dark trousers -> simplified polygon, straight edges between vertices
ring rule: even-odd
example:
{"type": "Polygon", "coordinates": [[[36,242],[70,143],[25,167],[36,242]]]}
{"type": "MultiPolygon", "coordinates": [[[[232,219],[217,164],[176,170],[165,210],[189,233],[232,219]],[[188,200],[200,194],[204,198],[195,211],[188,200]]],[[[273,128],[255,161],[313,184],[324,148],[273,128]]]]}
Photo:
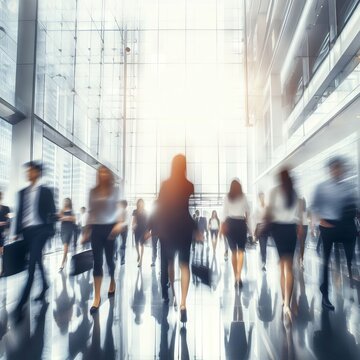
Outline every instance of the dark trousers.
{"type": "Polygon", "coordinates": [[[259,240],[260,248],[261,258],[263,263],[266,264],[267,245],[268,237],[269,236],[260,236],[259,240]]]}
{"type": "Polygon", "coordinates": [[[105,251],[106,261],[108,266],[109,274],[112,278],[114,277],[115,265],[114,259],[115,239],[110,240],[108,237],[114,225],[112,224],[108,224],[104,225],[92,225],[91,240],[91,244],[93,252],[94,262],[93,277],[103,276],[103,252],[105,251]]]}
{"type": "Polygon", "coordinates": [[[168,285],[169,281],[168,272],[168,261],[164,247],[164,246],[161,241],[161,239],[159,239],[160,245],[161,267],[160,274],[160,278],[162,293],[162,297],[165,299],[169,298],[168,297],[168,285]]]}
{"type": "Polygon", "coordinates": [[[120,255],[121,261],[124,261],[125,259],[125,255],[126,245],[128,234],[128,228],[126,227],[120,234],[120,239],[121,243],[120,248],[120,255]]]}
{"type": "Polygon", "coordinates": [[[156,236],[152,236],[152,263],[155,263],[157,256],[157,246],[159,238],[156,236]]]}
{"type": "Polygon", "coordinates": [[[329,268],[329,262],[334,241],[337,241],[338,233],[338,229],[336,226],[332,228],[327,228],[320,226],[320,235],[322,240],[323,248],[323,281],[321,287],[322,292],[324,296],[328,296],[329,271],[328,266],[329,268]]]}
{"type": "Polygon", "coordinates": [[[45,244],[49,236],[49,232],[46,226],[36,226],[28,228],[23,231],[23,236],[24,240],[27,244],[29,252],[29,257],[28,278],[24,289],[19,303],[18,308],[22,308],[28,300],[34,279],[36,264],[37,264],[40,271],[41,276],[43,284],[43,290],[45,290],[48,286],[45,275],[42,258],[42,252],[45,244]]]}
{"type": "Polygon", "coordinates": [[[328,295],[328,269],[333,243],[342,241],[346,257],[347,265],[348,270],[350,279],[352,279],[352,269],[351,269],[355,246],[356,237],[352,236],[351,232],[347,232],[346,228],[338,226],[331,228],[327,228],[320,226],[320,233],[323,245],[323,278],[322,291],[324,295],[328,295]]]}

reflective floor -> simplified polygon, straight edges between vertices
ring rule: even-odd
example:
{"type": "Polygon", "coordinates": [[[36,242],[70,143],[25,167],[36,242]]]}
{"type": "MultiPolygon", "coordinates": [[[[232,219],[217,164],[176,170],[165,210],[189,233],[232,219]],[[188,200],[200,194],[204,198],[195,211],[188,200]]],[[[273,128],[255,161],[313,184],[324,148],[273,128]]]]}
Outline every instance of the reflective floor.
{"type": "MultiPolygon", "coordinates": [[[[117,292],[114,300],[106,299],[109,279],[105,276],[102,291],[102,302],[99,314],[93,318],[89,314],[92,296],[92,276],[88,273],[73,277],[67,276],[68,272],[57,273],[62,253],[46,254],[45,261],[51,286],[46,303],[31,302],[25,319],[18,325],[13,324],[11,314],[23,285],[27,273],[0,280],[1,299],[0,308],[0,359],[11,359],[238,359],[360,359],[360,298],[359,253],[354,261],[355,285],[351,289],[341,248],[335,255],[332,261],[331,299],[336,307],[335,312],[323,312],[318,287],[321,262],[314,248],[309,244],[305,254],[305,270],[301,271],[295,265],[295,284],[292,307],[293,313],[293,326],[284,327],[281,308],[282,303],[278,277],[277,254],[273,246],[268,246],[268,258],[267,271],[262,273],[258,247],[247,248],[244,276],[244,288],[239,292],[234,291],[231,261],[225,261],[223,257],[224,250],[221,242],[214,256],[212,250],[204,251],[204,262],[208,261],[212,271],[213,284],[211,288],[199,283],[198,279],[192,278],[188,300],[188,323],[184,329],[179,322],[179,311],[172,306],[162,304],[159,282],[159,264],[154,268],[150,267],[151,248],[146,247],[142,271],[137,269],[135,250],[129,247],[125,266],[117,265],[117,292]]],[[[32,296],[36,296],[40,289],[35,286],[32,296]]],[[[179,281],[177,276],[176,287],[179,293],[179,281]]]]}

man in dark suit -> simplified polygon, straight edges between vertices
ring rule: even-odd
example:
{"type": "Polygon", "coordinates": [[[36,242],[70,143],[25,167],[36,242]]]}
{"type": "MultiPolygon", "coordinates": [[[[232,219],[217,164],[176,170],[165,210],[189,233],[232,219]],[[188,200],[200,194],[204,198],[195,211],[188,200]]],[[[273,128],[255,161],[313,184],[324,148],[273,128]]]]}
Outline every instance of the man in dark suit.
{"type": "Polygon", "coordinates": [[[2,204],[2,192],[0,192],[0,255],[4,254],[3,253],[3,249],[5,238],[5,230],[9,227],[10,223],[10,216],[9,218],[10,211],[9,207],[2,204]]]}
{"type": "Polygon", "coordinates": [[[34,300],[40,301],[45,298],[45,294],[49,286],[46,280],[42,259],[42,250],[47,240],[54,235],[55,231],[56,211],[52,191],[48,188],[40,184],[40,180],[42,172],[42,165],[34,160],[25,164],[27,171],[27,178],[31,185],[19,192],[19,202],[17,211],[15,237],[16,239],[21,233],[29,251],[29,258],[28,279],[22,295],[15,312],[16,319],[21,319],[22,310],[29,297],[34,277],[36,264],[38,264],[42,279],[43,285],[43,290],[34,300]]]}

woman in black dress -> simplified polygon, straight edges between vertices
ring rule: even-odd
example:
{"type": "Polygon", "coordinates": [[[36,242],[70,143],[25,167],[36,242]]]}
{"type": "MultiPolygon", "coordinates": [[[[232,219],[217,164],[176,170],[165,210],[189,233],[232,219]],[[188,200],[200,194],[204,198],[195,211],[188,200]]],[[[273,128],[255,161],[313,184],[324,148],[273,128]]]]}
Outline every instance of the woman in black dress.
{"type": "Polygon", "coordinates": [[[196,224],[189,213],[189,198],[194,192],[194,185],[186,179],[186,159],[184,155],[178,155],[173,158],[170,178],[163,182],[159,194],[158,202],[159,224],[159,237],[162,243],[161,245],[166,254],[168,261],[168,270],[170,283],[174,296],[174,259],[177,252],[179,255],[179,261],[181,273],[181,301],[180,306],[181,322],[187,322],[186,301],[190,280],[189,259],[193,232],[196,224]]]}
{"type": "Polygon", "coordinates": [[[64,247],[64,252],[63,257],[59,271],[61,272],[64,268],[65,262],[66,264],[69,246],[74,234],[76,219],[72,209],[72,202],[70,198],[65,198],[63,204],[63,208],[59,215],[59,219],[61,222],[61,239],[63,243],[64,247]]]}
{"type": "Polygon", "coordinates": [[[136,208],[133,212],[133,220],[132,227],[134,232],[136,249],[138,257],[137,256],[138,267],[142,267],[142,262],[144,250],[145,235],[147,228],[147,215],[144,207],[144,203],[143,199],[138,199],[136,206],[136,208]]]}

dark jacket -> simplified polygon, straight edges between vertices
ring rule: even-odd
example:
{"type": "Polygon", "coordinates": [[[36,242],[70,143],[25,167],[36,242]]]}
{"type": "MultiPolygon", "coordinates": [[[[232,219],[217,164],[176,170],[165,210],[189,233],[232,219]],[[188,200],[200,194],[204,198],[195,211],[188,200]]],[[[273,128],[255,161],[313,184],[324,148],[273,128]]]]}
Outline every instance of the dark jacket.
{"type": "MultiPolygon", "coordinates": [[[[41,185],[39,190],[40,192],[38,199],[38,214],[43,224],[48,228],[49,232],[49,238],[55,234],[56,211],[53,194],[51,190],[48,187],[41,185]]],[[[23,216],[24,196],[26,188],[19,192],[19,202],[17,211],[16,222],[16,234],[20,234],[24,230],[22,226],[23,216]]]]}

